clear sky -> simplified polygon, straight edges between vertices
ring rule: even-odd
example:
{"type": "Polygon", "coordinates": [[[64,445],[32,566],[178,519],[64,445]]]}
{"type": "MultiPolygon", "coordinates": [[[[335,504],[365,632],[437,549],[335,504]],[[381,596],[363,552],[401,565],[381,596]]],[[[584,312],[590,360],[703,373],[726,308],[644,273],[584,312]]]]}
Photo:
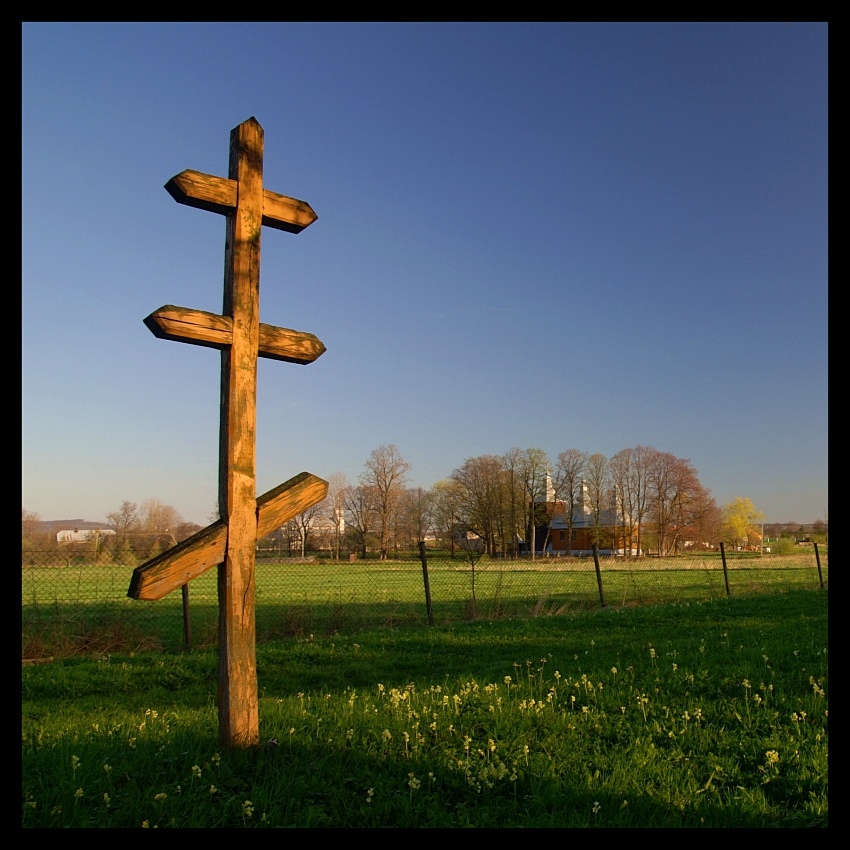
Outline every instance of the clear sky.
{"type": "Polygon", "coordinates": [[[411,484],[428,488],[471,457],[535,446],[553,458],[569,448],[608,455],[641,444],[690,459],[719,504],[744,495],[773,522],[810,522],[827,515],[827,24],[779,23],[365,23],[25,23],[22,28],[23,506],[47,519],[101,520],[123,502],[158,498],[200,525],[209,522],[217,495],[220,355],[214,350],[154,338],[142,320],[165,303],[220,313],[222,305],[225,218],[177,204],[162,186],[184,168],[227,176],[229,131],[253,115],[265,129],[265,188],[310,202],[319,220],[298,235],[263,229],[260,321],[317,334],[328,351],[310,367],[265,360],[259,362],[257,490],[262,493],[302,471],[357,479],[372,449],[393,442],[411,465],[411,484]]]}

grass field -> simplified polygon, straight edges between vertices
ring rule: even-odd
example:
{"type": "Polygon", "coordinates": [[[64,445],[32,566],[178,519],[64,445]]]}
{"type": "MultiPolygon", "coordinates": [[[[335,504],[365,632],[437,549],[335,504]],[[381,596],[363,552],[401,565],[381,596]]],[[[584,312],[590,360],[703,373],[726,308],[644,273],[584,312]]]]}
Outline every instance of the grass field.
{"type": "Polygon", "coordinates": [[[57,828],[470,827],[757,828],[828,826],[828,673],[827,592],[814,589],[590,610],[561,616],[364,630],[350,634],[308,634],[258,645],[261,748],[232,752],[217,747],[216,683],[217,653],[213,648],[178,654],[120,652],[60,659],[22,668],[22,826],[57,828]]]}
{"type": "MultiPolygon", "coordinates": [[[[260,559],[257,563],[257,631],[259,641],[281,637],[354,631],[362,628],[422,624],[427,621],[421,564],[417,560],[291,563],[260,559]]],[[[177,591],[154,603],[126,599],[132,567],[81,563],[64,566],[26,565],[22,571],[23,656],[32,658],[78,651],[110,651],[118,634],[126,638],[135,628],[138,648],[179,648],[184,635],[182,594],[177,591]]],[[[429,558],[429,582],[435,623],[444,624],[469,619],[500,619],[558,615],[602,606],[593,559],[549,559],[481,562],[475,570],[475,600],[473,604],[471,569],[462,560],[429,558]]],[[[611,607],[716,599],[727,595],[720,558],[710,557],[659,559],[606,559],[601,562],[602,599],[611,607]]],[[[819,578],[813,555],[729,559],[728,579],[731,595],[818,588],[819,578]]],[[[192,646],[213,645],[217,640],[217,607],[215,570],[210,570],[188,586],[192,646]]],[[[822,572],[826,585],[829,571],[825,557],[822,572]]]]}

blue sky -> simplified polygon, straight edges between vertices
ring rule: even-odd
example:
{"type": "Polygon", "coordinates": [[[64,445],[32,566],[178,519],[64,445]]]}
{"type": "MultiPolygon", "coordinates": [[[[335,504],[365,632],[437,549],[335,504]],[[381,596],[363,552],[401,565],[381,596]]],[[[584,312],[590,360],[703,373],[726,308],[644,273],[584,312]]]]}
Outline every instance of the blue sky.
{"type": "Polygon", "coordinates": [[[690,459],[719,504],[746,495],[772,521],[809,522],[827,516],[827,27],[826,23],[597,23],[593,24],[25,23],[22,30],[23,507],[46,518],[102,519],[125,500],[161,499],[193,522],[208,523],[217,493],[220,357],[214,350],[155,339],[142,322],[162,304],[221,312],[225,218],[176,204],[162,186],[184,168],[226,176],[230,130],[253,115],[265,129],[265,188],[310,202],[319,220],[298,236],[265,228],[262,239],[260,321],[317,334],[328,351],[309,367],[259,361],[257,487],[260,494],[305,469],[325,478],[340,471],[355,481],[372,449],[393,442],[411,465],[411,484],[428,488],[470,457],[538,446],[552,458],[570,448],[606,454],[643,444],[690,459]]]}

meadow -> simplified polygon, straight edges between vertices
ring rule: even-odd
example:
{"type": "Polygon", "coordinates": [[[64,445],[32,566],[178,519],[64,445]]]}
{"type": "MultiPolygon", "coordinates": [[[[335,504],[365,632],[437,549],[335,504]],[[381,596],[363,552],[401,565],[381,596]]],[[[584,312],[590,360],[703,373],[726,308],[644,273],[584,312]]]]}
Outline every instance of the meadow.
{"type": "Polygon", "coordinates": [[[665,828],[828,827],[828,670],[827,591],[813,589],[673,601],[652,605],[580,609],[528,619],[472,620],[428,627],[419,624],[331,633],[313,633],[262,642],[257,649],[262,747],[232,752],[219,747],[216,705],[217,654],[214,648],[175,653],[128,651],[63,657],[22,667],[22,824],[24,828],[533,827],[665,828]]]}
{"type": "MultiPolygon", "coordinates": [[[[730,557],[726,578],[718,555],[662,559],[601,558],[598,578],[592,558],[479,561],[473,573],[468,562],[436,552],[427,558],[434,624],[443,625],[470,619],[506,619],[569,614],[605,606],[620,607],[725,598],[727,577],[731,596],[819,588],[820,578],[813,554],[730,557]]],[[[134,649],[179,649],[184,640],[183,598],[178,590],[153,603],[126,599],[132,567],[83,561],[65,564],[31,557],[22,569],[23,658],[36,658],[80,652],[109,652],[127,645],[132,635],[134,649]]],[[[257,562],[257,634],[260,641],[317,634],[348,633],[366,628],[425,624],[427,617],[421,563],[416,559],[298,562],[260,558],[257,562]]],[[[217,640],[217,602],[215,570],[209,571],[188,585],[188,604],[191,646],[214,646],[217,640]]],[[[826,586],[829,565],[824,552],[822,575],[826,586]]]]}

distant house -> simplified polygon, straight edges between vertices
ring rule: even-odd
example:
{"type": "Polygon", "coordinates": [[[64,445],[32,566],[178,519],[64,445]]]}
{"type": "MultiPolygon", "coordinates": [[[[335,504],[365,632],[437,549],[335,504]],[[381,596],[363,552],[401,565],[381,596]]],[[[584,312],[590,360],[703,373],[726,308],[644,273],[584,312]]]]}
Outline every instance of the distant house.
{"type": "Polygon", "coordinates": [[[115,534],[115,531],[102,523],[89,522],[85,521],[76,521],[59,528],[56,532],[56,539],[58,543],[84,542],[98,538],[115,534]]]}

